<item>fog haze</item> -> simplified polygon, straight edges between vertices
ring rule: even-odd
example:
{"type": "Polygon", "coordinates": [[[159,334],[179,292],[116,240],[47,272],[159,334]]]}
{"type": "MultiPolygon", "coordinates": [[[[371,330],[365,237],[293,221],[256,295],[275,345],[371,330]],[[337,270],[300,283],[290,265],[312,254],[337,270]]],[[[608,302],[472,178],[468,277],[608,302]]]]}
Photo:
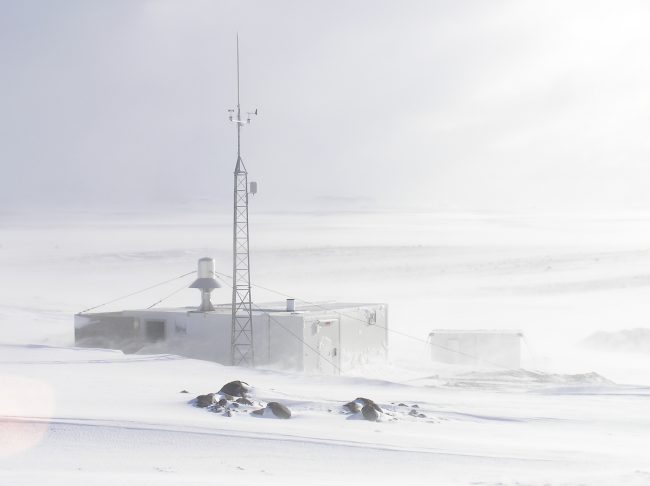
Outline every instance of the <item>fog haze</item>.
{"type": "Polygon", "coordinates": [[[297,207],[420,207],[444,209],[625,209],[650,208],[646,182],[648,177],[650,85],[650,8],[645,2],[561,2],[503,1],[499,2],[241,1],[36,1],[0,0],[0,164],[0,200],[7,208],[26,205],[111,206],[204,202],[212,207],[230,207],[236,146],[234,126],[228,122],[226,110],[235,104],[235,34],[240,34],[243,110],[259,109],[260,115],[244,132],[244,158],[252,180],[260,181],[260,208],[293,209],[297,207]]]}

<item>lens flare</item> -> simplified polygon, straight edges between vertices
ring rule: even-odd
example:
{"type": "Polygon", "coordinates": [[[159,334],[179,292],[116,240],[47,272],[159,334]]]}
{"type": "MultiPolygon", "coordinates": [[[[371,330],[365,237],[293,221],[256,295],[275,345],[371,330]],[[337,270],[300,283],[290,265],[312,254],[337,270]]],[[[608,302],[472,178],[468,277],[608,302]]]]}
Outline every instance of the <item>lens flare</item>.
{"type": "Polygon", "coordinates": [[[15,376],[0,375],[0,427],[0,457],[6,457],[24,452],[38,445],[44,438],[48,430],[50,422],[53,416],[55,400],[53,389],[48,383],[30,378],[15,376]]]}

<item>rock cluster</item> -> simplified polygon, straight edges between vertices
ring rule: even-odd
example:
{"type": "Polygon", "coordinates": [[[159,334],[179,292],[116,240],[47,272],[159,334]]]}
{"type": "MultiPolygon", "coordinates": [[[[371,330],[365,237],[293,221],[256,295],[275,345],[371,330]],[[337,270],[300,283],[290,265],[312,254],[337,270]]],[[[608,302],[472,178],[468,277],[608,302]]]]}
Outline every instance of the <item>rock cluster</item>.
{"type": "Polygon", "coordinates": [[[215,413],[221,413],[223,416],[230,417],[237,413],[250,413],[252,415],[285,419],[291,418],[291,410],[286,406],[278,402],[272,402],[266,403],[262,401],[255,401],[250,396],[251,388],[248,383],[237,380],[224,384],[217,393],[210,393],[198,396],[189,402],[198,408],[205,408],[215,413]]]}
{"type": "MultiPolygon", "coordinates": [[[[254,399],[251,392],[252,388],[248,383],[237,380],[224,384],[218,392],[198,396],[189,402],[195,406],[201,408],[230,417],[237,414],[248,414],[258,417],[281,419],[291,419],[292,411],[285,405],[276,401],[268,402],[254,399]]],[[[396,403],[392,402],[383,408],[370,399],[362,397],[357,398],[344,404],[340,413],[349,415],[348,419],[357,420],[364,420],[374,422],[396,421],[402,418],[409,420],[418,419],[427,419],[427,415],[421,413],[419,404],[408,405],[402,402],[396,403]]],[[[435,423],[435,420],[428,419],[430,423],[435,423]]],[[[326,410],[331,413],[332,409],[326,410]]]]}
{"type": "Polygon", "coordinates": [[[381,407],[372,400],[363,397],[359,397],[354,400],[343,405],[343,408],[350,412],[355,414],[360,412],[365,420],[372,421],[379,421],[384,412],[381,407]]]}

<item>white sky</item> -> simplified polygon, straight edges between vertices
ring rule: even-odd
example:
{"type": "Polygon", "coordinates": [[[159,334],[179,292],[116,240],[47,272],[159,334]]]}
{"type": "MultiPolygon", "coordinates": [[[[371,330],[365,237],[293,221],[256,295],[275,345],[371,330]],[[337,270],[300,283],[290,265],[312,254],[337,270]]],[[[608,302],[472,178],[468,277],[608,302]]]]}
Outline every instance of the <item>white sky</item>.
{"type": "Polygon", "coordinates": [[[226,110],[235,103],[235,32],[240,32],[242,61],[242,107],[260,109],[260,115],[244,133],[244,158],[252,180],[259,180],[261,206],[289,209],[306,205],[336,206],[360,204],[366,207],[407,206],[470,209],[591,208],[650,208],[650,3],[642,1],[348,1],[58,0],[0,0],[0,202],[6,207],[28,204],[105,205],[173,203],[202,200],[219,207],[230,206],[235,155],[234,127],[227,121],[226,110]]]}

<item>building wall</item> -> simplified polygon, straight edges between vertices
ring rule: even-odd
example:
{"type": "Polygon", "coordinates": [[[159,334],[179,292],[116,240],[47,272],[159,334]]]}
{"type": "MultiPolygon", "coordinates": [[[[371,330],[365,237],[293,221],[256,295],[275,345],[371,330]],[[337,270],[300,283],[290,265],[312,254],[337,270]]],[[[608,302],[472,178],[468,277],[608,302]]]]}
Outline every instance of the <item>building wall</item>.
{"type": "Polygon", "coordinates": [[[364,306],[346,309],[339,313],[341,330],[340,345],[341,349],[340,364],[342,371],[348,370],[376,362],[385,362],[388,356],[388,309],[386,304],[370,306],[364,306]]]}
{"type": "MultiPolygon", "coordinates": [[[[149,311],[138,312],[140,321],[146,325],[147,320],[164,319],[166,323],[167,334],[164,342],[148,343],[139,350],[143,353],[150,353],[163,352],[177,354],[188,357],[213,361],[226,365],[231,365],[231,340],[232,324],[231,315],[227,314],[194,312],[180,313],[161,312],[156,314],[149,311]]],[[[268,319],[262,315],[253,315],[253,341],[256,364],[267,364],[269,360],[269,330],[268,319]]]]}
{"type": "Polygon", "coordinates": [[[300,340],[303,335],[304,320],[302,314],[279,314],[275,313],[270,315],[263,315],[267,321],[270,337],[268,345],[270,352],[269,361],[265,364],[272,368],[279,369],[305,371],[303,357],[304,359],[303,346],[300,340]]]}
{"type": "Polygon", "coordinates": [[[230,319],[226,319],[227,316],[196,312],[183,312],[173,313],[167,312],[133,311],[140,323],[142,340],[144,344],[138,352],[147,354],[164,353],[177,354],[191,358],[209,360],[225,364],[230,364],[230,319]],[[145,339],[147,323],[157,320],[164,321],[166,334],[164,339],[156,342],[151,342],[145,339]]]}
{"type": "Polygon", "coordinates": [[[341,353],[340,338],[340,320],[339,316],[331,313],[326,313],[319,315],[310,314],[305,317],[302,333],[303,340],[309,346],[305,346],[303,350],[303,370],[309,372],[327,374],[337,374],[340,367],[340,357],[341,353]]]}
{"type": "MultiPolygon", "coordinates": [[[[231,316],[227,314],[192,312],[180,310],[176,312],[149,310],[137,310],[120,312],[79,315],[75,316],[75,341],[77,346],[118,349],[128,353],[157,354],[177,354],[191,358],[208,360],[227,365],[231,365],[231,316]],[[163,326],[164,332],[161,339],[149,340],[147,331],[149,327],[157,328],[160,322],[163,326]]],[[[302,346],[303,320],[301,315],[278,315],[270,319],[266,314],[253,316],[253,343],[256,363],[260,366],[272,366],[282,369],[302,369],[302,346]]]]}
{"type": "Polygon", "coordinates": [[[129,353],[137,352],[142,346],[135,320],[132,316],[126,316],[119,314],[94,314],[92,315],[76,315],[74,319],[75,329],[75,345],[80,347],[97,348],[117,349],[129,353]]]}
{"type": "MultiPolygon", "coordinates": [[[[335,311],[257,314],[253,316],[253,340],[256,365],[278,369],[305,371],[312,373],[335,374],[379,359],[385,360],[387,353],[387,311],[385,305],[343,309],[335,311]]],[[[207,312],[157,310],[153,309],[80,315],[75,316],[76,346],[118,349],[127,353],[164,354],[177,354],[191,358],[209,360],[227,365],[231,364],[231,315],[207,312]]]]}

